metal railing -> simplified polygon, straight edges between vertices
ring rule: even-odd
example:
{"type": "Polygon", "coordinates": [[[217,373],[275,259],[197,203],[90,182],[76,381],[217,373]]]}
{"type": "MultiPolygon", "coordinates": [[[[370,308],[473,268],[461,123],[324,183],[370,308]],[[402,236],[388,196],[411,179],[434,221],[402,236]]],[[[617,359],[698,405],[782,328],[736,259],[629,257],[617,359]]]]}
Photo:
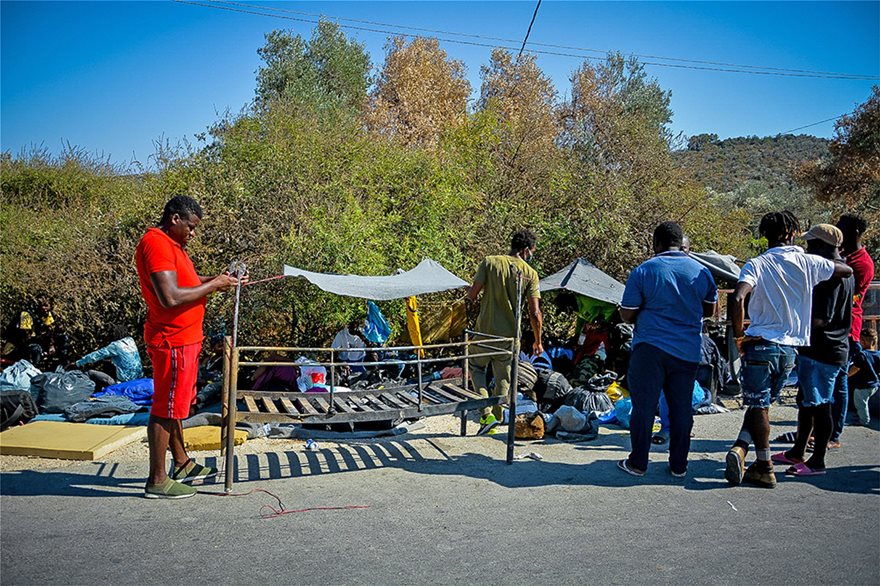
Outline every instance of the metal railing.
{"type": "MultiPolygon", "coordinates": [[[[467,389],[470,376],[470,361],[477,358],[489,358],[508,357],[512,365],[512,397],[507,399],[515,409],[515,391],[519,346],[517,338],[497,336],[465,329],[462,341],[443,344],[434,344],[355,349],[320,347],[247,346],[235,347],[233,337],[226,337],[224,345],[224,357],[221,438],[221,461],[225,462],[225,483],[227,491],[231,490],[234,466],[234,433],[237,420],[237,404],[239,391],[250,392],[239,388],[239,372],[242,367],[283,366],[297,367],[308,366],[319,366],[329,369],[329,406],[328,416],[337,414],[335,410],[339,374],[337,367],[361,366],[374,368],[416,366],[416,387],[418,391],[418,412],[422,411],[425,385],[423,370],[424,365],[460,362],[462,371],[461,382],[463,388],[467,389]],[[372,361],[339,361],[339,353],[352,352],[392,352],[408,354],[405,358],[397,358],[372,361]],[[328,356],[330,360],[310,359],[306,362],[297,360],[258,359],[258,355],[264,353],[322,356],[328,356]],[[442,355],[429,358],[429,353],[442,355]]],[[[508,453],[512,454],[513,425],[510,426],[508,453]]],[[[462,436],[466,428],[466,412],[462,412],[462,436]]],[[[279,415],[279,421],[286,421],[285,416],[279,415]]]]}

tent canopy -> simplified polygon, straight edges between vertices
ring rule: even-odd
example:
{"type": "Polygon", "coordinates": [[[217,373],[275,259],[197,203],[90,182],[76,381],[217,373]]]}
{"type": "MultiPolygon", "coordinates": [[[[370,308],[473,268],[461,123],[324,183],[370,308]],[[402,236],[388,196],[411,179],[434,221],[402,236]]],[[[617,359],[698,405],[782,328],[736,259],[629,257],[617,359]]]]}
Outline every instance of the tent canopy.
{"type": "Polygon", "coordinates": [[[737,283],[740,272],[740,267],[735,263],[736,257],[729,255],[723,255],[711,250],[710,251],[699,253],[691,251],[690,256],[709,270],[716,279],[720,279],[733,284],[737,283]]]}
{"type": "Polygon", "coordinates": [[[542,292],[561,289],[573,292],[603,302],[618,305],[621,301],[624,289],[624,285],[611,277],[583,258],[579,258],[563,269],[552,275],[540,280],[540,288],[542,292]]]}
{"type": "Polygon", "coordinates": [[[324,291],[340,295],[363,298],[377,301],[390,300],[455,289],[467,286],[466,282],[456,276],[432,259],[426,258],[413,269],[390,276],[366,276],[317,273],[285,265],[283,276],[304,278],[324,291]]]}

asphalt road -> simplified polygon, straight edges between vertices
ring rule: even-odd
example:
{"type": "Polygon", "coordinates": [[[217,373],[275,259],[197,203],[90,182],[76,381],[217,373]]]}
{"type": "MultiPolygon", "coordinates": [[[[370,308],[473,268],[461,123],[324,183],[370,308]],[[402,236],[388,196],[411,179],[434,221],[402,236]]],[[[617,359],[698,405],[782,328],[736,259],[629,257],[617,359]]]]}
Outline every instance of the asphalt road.
{"type": "MultiPolygon", "coordinates": [[[[843,448],[829,456],[829,474],[811,479],[781,478],[777,490],[727,486],[722,476],[722,457],[741,420],[741,412],[698,417],[688,479],[676,481],[668,473],[663,452],[653,453],[650,473],[640,480],[621,473],[614,464],[627,453],[628,435],[608,429],[593,443],[574,444],[535,442],[518,446],[517,453],[538,451],[545,459],[503,463],[504,445],[497,437],[403,436],[391,440],[354,442],[308,454],[293,442],[275,452],[239,458],[235,491],[266,490],[278,496],[288,510],[355,505],[367,508],[296,512],[273,518],[260,518],[276,500],[261,491],[242,496],[223,496],[220,484],[205,485],[201,495],[181,501],[157,501],[141,498],[146,464],[86,463],[59,470],[12,472],[0,475],[0,583],[6,584],[471,584],[880,584],[880,434],[877,429],[847,428],[843,448]]],[[[794,409],[774,406],[774,434],[793,429],[794,409]]]]}

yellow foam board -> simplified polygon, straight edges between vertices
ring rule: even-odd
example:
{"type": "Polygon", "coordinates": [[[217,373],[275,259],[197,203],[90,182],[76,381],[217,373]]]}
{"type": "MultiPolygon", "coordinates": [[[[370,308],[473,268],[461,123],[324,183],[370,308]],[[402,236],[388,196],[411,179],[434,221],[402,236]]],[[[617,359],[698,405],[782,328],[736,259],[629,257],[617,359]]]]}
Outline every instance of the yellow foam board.
{"type": "Polygon", "coordinates": [[[0,454],[7,455],[37,456],[47,458],[82,460],[95,460],[123,446],[136,441],[146,436],[146,428],[142,426],[110,426],[48,421],[37,421],[10,428],[0,434],[0,454]]]}
{"type": "MultiPolygon", "coordinates": [[[[217,426],[198,426],[189,428],[183,429],[184,441],[184,445],[186,449],[195,451],[210,450],[220,450],[221,429],[217,426]]],[[[246,441],[249,433],[245,430],[235,429],[234,445],[240,445],[246,441]]]]}

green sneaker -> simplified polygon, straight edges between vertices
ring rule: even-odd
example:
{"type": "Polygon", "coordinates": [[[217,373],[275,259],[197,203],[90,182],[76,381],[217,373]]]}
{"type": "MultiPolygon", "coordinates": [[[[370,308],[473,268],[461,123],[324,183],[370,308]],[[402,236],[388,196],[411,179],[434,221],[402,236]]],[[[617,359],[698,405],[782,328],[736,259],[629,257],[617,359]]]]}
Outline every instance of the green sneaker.
{"type": "Polygon", "coordinates": [[[175,481],[169,477],[168,477],[160,484],[147,484],[144,493],[145,498],[156,499],[178,499],[187,498],[195,495],[197,490],[194,488],[175,481]]]}
{"type": "Polygon", "coordinates": [[[171,479],[183,483],[189,484],[194,482],[211,478],[217,475],[218,471],[216,468],[203,466],[190,459],[188,462],[179,468],[175,469],[171,475],[171,479]]]}
{"type": "Polygon", "coordinates": [[[489,434],[494,435],[495,428],[500,423],[494,415],[490,414],[480,419],[480,427],[476,435],[485,435],[489,434]]]}

